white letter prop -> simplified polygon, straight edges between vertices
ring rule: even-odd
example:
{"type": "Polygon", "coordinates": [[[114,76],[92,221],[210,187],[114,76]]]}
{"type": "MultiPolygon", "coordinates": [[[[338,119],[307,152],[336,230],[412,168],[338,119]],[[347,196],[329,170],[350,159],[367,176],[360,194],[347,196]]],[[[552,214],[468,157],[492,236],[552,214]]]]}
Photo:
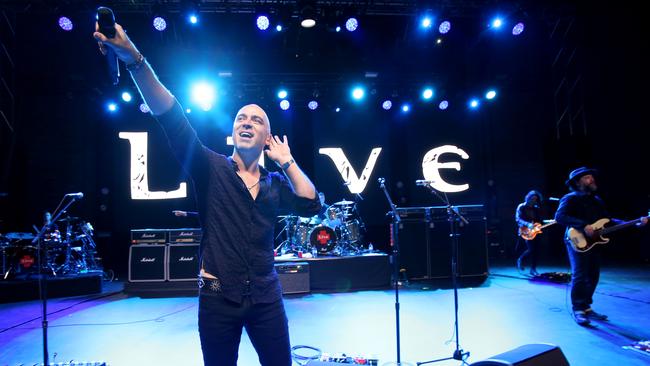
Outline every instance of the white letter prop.
{"type": "Polygon", "coordinates": [[[131,185],[131,198],[135,200],[168,199],[183,198],[187,196],[187,183],[181,182],[177,190],[167,192],[165,191],[149,191],[148,183],[147,164],[147,150],[148,132],[119,132],[119,138],[129,140],[131,147],[130,159],[131,185]]]}
{"type": "Polygon", "coordinates": [[[453,162],[441,163],[437,161],[442,154],[449,153],[457,154],[465,160],[469,159],[469,155],[461,149],[452,145],[444,145],[439,147],[432,149],[425,154],[422,164],[423,175],[425,179],[433,181],[431,184],[432,187],[439,191],[451,193],[452,192],[461,192],[469,189],[469,184],[455,185],[445,182],[440,175],[439,169],[453,169],[460,171],[461,167],[459,162],[453,162]]]}
{"type": "Polygon", "coordinates": [[[349,162],[342,149],[340,148],[320,148],[318,153],[329,156],[334,163],[345,183],[349,183],[347,186],[351,194],[362,193],[366,186],[382,148],[373,148],[360,177],[357,177],[354,169],[349,162]]]}

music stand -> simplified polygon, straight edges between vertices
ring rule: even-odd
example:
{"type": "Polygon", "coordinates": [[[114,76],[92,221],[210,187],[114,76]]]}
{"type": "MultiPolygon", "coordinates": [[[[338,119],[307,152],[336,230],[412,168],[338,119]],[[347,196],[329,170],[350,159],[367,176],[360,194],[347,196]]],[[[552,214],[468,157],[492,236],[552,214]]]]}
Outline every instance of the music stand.
{"type": "Polygon", "coordinates": [[[431,192],[445,204],[447,213],[447,218],[450,224],[450,234],[452,249],[451,261],[452,277],[452,281],[454,292],[455,346],[455,350],[452,356],[443,358],[420,362],[415,363],[418,366],[452,359],[461,361],[463,366],[468,363],[465,361],[469,356],[471,352],[462,350],[459,345],[458,297],[458,246],[458,239],[459,235],[457,226],[459,221],[467,225],[469,221],[459,213],[456,207],[452,206],[445,192],[438,192],[429,181],[417,181],[416,184],[428,187],[431,192]]]}

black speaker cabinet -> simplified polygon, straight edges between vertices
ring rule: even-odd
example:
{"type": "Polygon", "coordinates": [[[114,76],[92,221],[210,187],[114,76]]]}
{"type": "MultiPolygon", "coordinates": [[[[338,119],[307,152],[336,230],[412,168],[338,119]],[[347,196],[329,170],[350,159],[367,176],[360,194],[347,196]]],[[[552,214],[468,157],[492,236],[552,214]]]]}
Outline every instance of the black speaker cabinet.
{"type": "MultiPolygon", "coordinates": [[[[400,269],[404,271],[407,278],[414,280],[422,279],[451,278],[452,241],[450,236],[451,230],[449,222],[445,221],[428,221],[423,220],[402,220],[398,234],[400,250],[400,269]]],[[[488,272],[487,243],[486,236],[486,219],[472,218],[466,225],[458,225],[458,276],[486,276],[488,272]]]]}
{"type": "Polygon", "coordinates": [[[199,272],[199,244],[169,244],[167,257],[168,261],[168,281],[179,281],[196,280],[199,272]]]}
{"type": "Polygon", "coordinates": [[[275,268],[282,286],[283,294],[289,294],[310,293],[310,275],[309,264],[306,262],[287,262],[285,263],[276,263],[275,268]]]}
{"type": "Polygon", "coordinates": [[[470,366],[560,366],[569,366],[570,364],[558,346],[548,344],[528,344],[504,353],[496,355],[486,360],[473,363],[470,366]]]}
{"type": "Polygon", "coordinates": [[[156,282],[163,281],[167,278],[166,267],[166,245],[150,244],[131,245],[129,252],[129,263],[128,278],[129,282],[156,282]]]}

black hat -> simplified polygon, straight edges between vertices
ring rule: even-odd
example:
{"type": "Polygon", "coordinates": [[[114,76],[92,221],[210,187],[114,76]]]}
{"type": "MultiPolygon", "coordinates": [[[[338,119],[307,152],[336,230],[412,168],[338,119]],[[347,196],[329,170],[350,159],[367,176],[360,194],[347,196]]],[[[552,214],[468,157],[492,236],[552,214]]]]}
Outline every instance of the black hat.
{"type": "Polygon", "coordinates": [[[569,174],[569,178],[565,181],[565,184],[570,187],[574,186],[575,182],[583,176],[588,175],[593,175],[597,173],[597,170],[585,167],[581,167],[574,170],[569,174]]]}

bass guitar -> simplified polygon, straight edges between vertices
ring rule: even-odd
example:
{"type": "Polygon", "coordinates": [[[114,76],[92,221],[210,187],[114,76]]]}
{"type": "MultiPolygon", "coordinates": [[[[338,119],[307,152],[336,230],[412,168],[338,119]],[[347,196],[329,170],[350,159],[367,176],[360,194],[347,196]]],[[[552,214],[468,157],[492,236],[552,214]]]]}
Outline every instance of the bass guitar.
{"type": "Polygon", "coordinates": [[[603,236],[605,235],[621,229],[640,224],[644,218],[650,218],[650,216],[646,216],[638,219],[625,222],[615,225],[611,225],[611,220],[606,218],[598,220],[591,225],[594,229],[594,234],[591,236],[586,236],[583,230],[571,227],[567,232],[567,236],[573,249],[578,252],[586,252],[593,248],[596,244],[606,244],[611,240],[603,236]]]}
{"type": "Polygon", "coordinates": [[[545,220],[543,225],[539,223],[535,223],[532,229],[526,226],[520,226],[518,230],[518,235],[526,240],[533,240],[538,234],[542,233],[542,230],[547,227],[556,224],[556,220],[545,220]]]}

